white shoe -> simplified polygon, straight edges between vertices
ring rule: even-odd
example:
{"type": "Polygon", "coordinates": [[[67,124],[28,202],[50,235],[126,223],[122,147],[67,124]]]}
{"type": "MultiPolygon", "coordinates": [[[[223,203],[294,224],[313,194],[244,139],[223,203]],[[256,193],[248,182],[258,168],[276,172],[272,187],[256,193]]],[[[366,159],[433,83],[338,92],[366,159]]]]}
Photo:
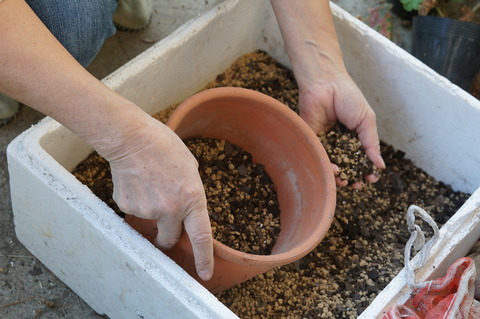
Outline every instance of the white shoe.
{"type": "Polygon", "coordinates": [[[152,0],[118,0],[118,6],[113,16],[113,20],[115,25],[119,30],[124,31],[134,32],[143,30],[150,24],[153,13],[153,5],[152,0]]]}
{"type": "Polygon", "coordinates": [[[0,126],[2,126],[8,123],[15,118],[15,116],[17,113],[19,109],[19,102],[10,98],[7,96],[0,93],[0,126]]]}

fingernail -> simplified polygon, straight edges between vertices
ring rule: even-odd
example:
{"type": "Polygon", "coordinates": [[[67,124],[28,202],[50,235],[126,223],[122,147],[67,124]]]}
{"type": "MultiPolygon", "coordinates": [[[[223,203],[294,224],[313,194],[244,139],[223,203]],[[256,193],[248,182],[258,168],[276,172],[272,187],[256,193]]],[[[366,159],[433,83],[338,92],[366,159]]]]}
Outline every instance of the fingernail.
{"type": "Polygon", "coordinates": [[[202,270],[198,271],[198,274],[201,279],[205,281],[206,281],[210,280],[213,274],[211,271],[205,270],[202,270]]]}

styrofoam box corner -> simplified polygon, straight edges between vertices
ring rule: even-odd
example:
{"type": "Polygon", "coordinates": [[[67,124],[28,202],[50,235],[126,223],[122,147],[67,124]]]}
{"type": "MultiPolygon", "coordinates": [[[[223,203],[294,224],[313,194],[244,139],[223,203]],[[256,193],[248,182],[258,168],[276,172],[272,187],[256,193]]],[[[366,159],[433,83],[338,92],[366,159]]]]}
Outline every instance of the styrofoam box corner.
{"type": "MultiPolygon", "coordinates": [[[[131,228],[69,172],[93,150],[68,130],[48,117],[12,141],[7,150],[15,228],[18,238],[36,257],[70,287],[96,311],[114,318],[228,318],[237,318],[234,314],[172,261],[131,228]]],[[[377,113],[379,134],[382,140],[405,152],[414,163],[436,178],[463,192],[473,192],[480,183],[480,151],[473,136],[480,136],[480,106],[477,100],[332,3],[336,27],[348,70],[377,113]]],[[[170,35],[104,79],[105,84],[136,103],[151,115],[192,95],[226,69],[241,55],[261,49],[289,67],[282,39],[268,1],[242,0],[225,0],[182,26],[170,35]]],[[[449,225],[441,229],[445,238],[451,236],[469,245],[478,239],[478,193],[475,193],[449,225]],[[458,227],[467,227],[465,231],[458,233],[458,227]]],[[[374,318],[397,297],[405,284],[400,275],[390,284],[395,286],[384,293],[361,316],[374,318]]],[[[454,255],[442,255],[440,246],[436,256],[442,260],[454,255]]],[[[468,247],[457,247],[450,248],[462,254],[468,247]]]]}

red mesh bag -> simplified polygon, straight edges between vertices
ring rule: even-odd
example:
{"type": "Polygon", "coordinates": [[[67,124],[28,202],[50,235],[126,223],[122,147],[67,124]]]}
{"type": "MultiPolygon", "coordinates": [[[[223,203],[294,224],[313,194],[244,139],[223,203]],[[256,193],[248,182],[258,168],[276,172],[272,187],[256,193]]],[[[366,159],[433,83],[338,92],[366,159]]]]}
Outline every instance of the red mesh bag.
{"type": "Polygon", "coordinates": [[[471,319],[480,319],[480,303],[474,299],[474,285],[476,274],[476,270],[474,262],[470,257],[463,257],[451,265],[444,277],[429,282],[422,288],[415,289],[409,300],[403,305],[394,305],[382,319],[436,319],[440,318],[471,319]]]}

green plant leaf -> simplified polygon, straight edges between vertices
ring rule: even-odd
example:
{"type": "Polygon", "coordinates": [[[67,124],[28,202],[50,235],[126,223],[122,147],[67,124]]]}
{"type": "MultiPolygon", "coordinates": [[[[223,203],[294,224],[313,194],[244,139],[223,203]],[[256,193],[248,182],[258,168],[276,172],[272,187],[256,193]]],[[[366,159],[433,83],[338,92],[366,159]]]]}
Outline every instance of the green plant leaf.
{"type": "Polygon", "coordinates": [[[423,0],[400,0],[403,5],[404,9],[409,12],[414,10],[418,10],[419,7],[423,0]]]}

